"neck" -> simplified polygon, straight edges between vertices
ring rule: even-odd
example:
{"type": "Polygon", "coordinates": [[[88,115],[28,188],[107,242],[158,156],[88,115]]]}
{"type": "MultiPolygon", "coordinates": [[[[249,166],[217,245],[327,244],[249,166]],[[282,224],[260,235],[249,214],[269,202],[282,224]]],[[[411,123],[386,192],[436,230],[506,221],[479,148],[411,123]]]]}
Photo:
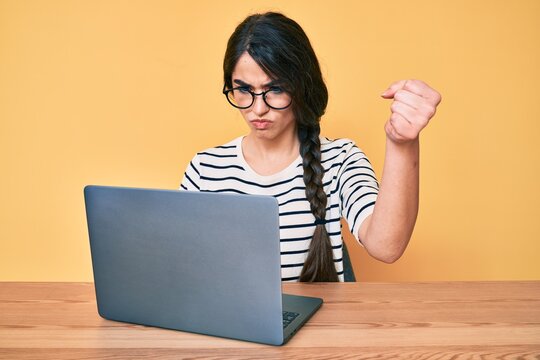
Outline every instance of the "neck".
{"type": "Polygon", "coordinates": [[[295,157],[299,155],[299,146],[300,146],[296,131],[294,131],[277,138],[270,139],[259,137],[253,132],[245,136],[243,143],[244,143],[244,148],[251,155],[260,159],[267,160],[292,156],[295,157]]]}

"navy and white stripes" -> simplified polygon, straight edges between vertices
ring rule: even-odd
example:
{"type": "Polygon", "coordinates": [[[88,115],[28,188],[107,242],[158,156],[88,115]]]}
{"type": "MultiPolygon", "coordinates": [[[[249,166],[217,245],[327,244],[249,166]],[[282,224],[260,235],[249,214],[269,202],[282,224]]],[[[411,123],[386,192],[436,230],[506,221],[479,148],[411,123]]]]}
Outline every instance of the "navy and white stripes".
{"type": "MultiPolygon", "coordinates": [[[[196,154],[187,167],[180,188],[185,190],[198,191],[228,192],[246,194],[272,195],[278,199],[280,225],[282,281],[297,281],[304,263],[315,226],[315,220],[305,195],[305,185],[303,181],[302,160],[300,156],[284,170],[269,176],[260,175],[250,168],[243,156],[241,148],[242,137],[238,137],[225,145],[211,148],[196,154]]],[[[378,183],[371,165],[364,153],[349,139],[330,140],[321,136],[321,163],[324,168],[323,187],[328,197],[326,220],[326,227],[331,239],[335,264],[340,281],[344,280],[343,274],[341,225],[340,218],[344,216],[354,236],[358,239],[358,232],[361,224],[372,212],[378,193],[378,183]]]]}

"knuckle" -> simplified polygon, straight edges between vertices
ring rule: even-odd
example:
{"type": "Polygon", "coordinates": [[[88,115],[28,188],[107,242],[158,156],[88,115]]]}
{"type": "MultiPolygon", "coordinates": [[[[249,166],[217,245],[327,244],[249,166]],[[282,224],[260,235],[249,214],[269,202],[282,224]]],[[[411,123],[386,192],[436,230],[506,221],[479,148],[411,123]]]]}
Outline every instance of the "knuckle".
{"type": "Polygon", "coordinates": [[[420,80],[414,79],[409,79],[408,78],[407,83],[409,86],[413,86],[418,85],[419,81],[420,80]]]}
{"type": "Polygon", "coordinates": [[[424,117],[422,118],[418,121],[418,128],[419,130],[425,127],[429,122],[429,118],[424,117]]]}
{"type": "Polygon", "coordinates": [[[436,109],[434,106],[428,105],[427,106],[426,105],[422,111],[423,114],[429,118],[430,118],[435,115],[436,109]]]}
{"type": "Polygon", "coordinates": [[[402,100],[402,99],[406,92],[406,90],[401,89],[397,91],[396,92],[394,96],[395,100],[397,98],[398,100],[402,100]]]}

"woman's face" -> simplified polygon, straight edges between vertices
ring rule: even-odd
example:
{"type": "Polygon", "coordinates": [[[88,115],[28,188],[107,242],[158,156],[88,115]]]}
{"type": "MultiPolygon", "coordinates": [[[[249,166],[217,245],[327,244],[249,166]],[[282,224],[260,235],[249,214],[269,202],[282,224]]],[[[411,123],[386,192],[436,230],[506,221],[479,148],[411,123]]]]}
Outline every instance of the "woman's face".
{"type": "MultiPolygon", "coordinates": [[[[256,96],[253,104],[248,109],[239,109],[245,120],[251,130],[251,134],[259,138],[267,140],[273,140],[285,136],[290,136],[296,134],[296,126],[292,108],[292,105],[282,110],[271,109],[263,100],[262,96],[256,96]]],[[[279,85],[271,84],[272,80],[253,59],[246,51],[239,59],[232,74],[232,87],[245,87],[256,93],[260,93],[270,89],[277,89],[279,92],[279,85]]]]}

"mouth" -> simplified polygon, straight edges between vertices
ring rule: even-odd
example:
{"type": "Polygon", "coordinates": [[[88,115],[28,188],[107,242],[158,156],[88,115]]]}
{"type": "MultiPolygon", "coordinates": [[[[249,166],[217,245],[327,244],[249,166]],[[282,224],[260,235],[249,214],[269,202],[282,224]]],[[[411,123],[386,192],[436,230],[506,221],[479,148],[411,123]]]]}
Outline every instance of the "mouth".
{"type": "Polygon", "coordinates": [[[269,127],[272,123],[271,121],[264,119],[258,119],[256,120],[251,120],[250,123],[257,129],[263,130],[269,127]]]}

